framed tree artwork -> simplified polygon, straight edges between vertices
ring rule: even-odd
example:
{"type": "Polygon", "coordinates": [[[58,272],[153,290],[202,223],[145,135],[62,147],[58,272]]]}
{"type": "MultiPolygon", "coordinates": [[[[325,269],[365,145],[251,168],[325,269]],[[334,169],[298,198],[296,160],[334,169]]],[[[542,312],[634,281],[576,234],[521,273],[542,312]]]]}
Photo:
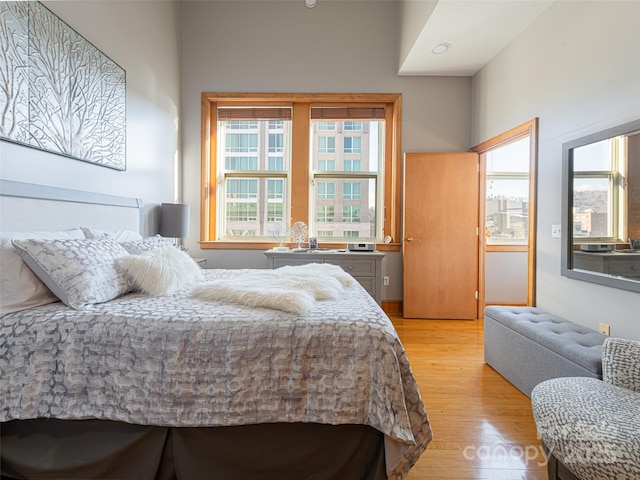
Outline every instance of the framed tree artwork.
{"type": "Polygon", "coordinates": [[[39,2],[33,1],[1,1],[0,6],[0,140],[12,142],[119,170],[126,169],[126,76],[124,70],[39,2]]]}

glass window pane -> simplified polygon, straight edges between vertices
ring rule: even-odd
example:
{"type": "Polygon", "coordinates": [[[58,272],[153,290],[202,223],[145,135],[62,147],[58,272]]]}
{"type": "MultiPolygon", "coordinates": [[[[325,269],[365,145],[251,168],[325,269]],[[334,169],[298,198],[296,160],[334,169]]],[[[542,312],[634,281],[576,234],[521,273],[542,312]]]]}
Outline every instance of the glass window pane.
{"type": "Polygon", "coordinates": [[[595,171],[611,171],[613,167],[612,162],[613,155],[612,139],[608,139],[602,141],[580,147],[573,150],[573,166],[574,172],[595,171]]]}
{"type": "Polygon", "coordinates": [[[218,174],[224,179],[221,191],[225,201],[221,204],[222,214],[218,216],[221,238],[250,237],[259,237],[268,238],[275,224],[289,223],[288,194],[291,142],[291,120],[258,120],[218,121],[218,174]],[[259,177],[248,172],[257,172],[271,171],[283,175],[278,177],[259,177]],[[238,175],[243,171],[247,172],[244,177],[238,175]]]}
{"type": "Polygon", "coordinates": [[[283,153],[283,141],[284,135],[281,133],[269,133],[269,153],[283,153]]]}
{"type": "Polygon", "coordinates": [[[356,236],[365,239],[376,239],[376,211],[376,178],[360,179],[324,178],[315,180],[314,193],[313,197],[315,217],[310,229],[320,238],[329,237],[336,239],[356,236]],[[357,235],[353,233],[345,234],[346,231],[357,232],[357,235]],[[331,235],[326,234],[331,231],[331,235]]]}
{"type": "Polygon", "coordinates": [[[385,125],[384,121],[338,122],[323,122],[312,120],[311,135],[312,146],[311,171],[347,171],[378,172],[383,167],[384,146],[383,142],[385,125]],[[332,123],[336,125],[335,131],[329,131],[320,127],[327,123],[332,123]],[[333,161],[333,168],[328,170],[327,166],[329,161],[333,161]]]}
{"type": "Polygon", "coordinates": [[[335,199],[335,183],[331,182],[318,182],[317,189],[316,198],[325,200],[328,199],[335,199]]]}
{"type": "Polygon", "coordinates": [[[332,122],[320,121],[321,122],[317,122],[317,129],[320,131],[332,131],[336,129],[336,122],[332,122]]]}
{"type": "Polygon", "coordinates": [[[344,154],[357,154],[361,153],[361,137],[344,137],[344,154]]]}
{"type": "Polygon", "coordinates": [[[226,163],[225,168],[228,170],[257,170],[258,162],[257,157],[241,156],[227,156],[225,160],[226,163]]]}
{"type": "Polygon", "coordinates": [[[488,175],[486,189],[486,229],[487,243],[491,244],[510,243],[527,243],[528,238],[529,214],[529,185],[528,176],[524,178],[512,177],[513,178],[495,177],[488,175]]]}
{"type": "Polygon", "coordinates": [[[610,177],[595,177],[591,178],[574,178],[573,186],[574,190],[573,199],[573,238],[606,237],[613,237],[613,223],[612,206],[613,202],[612,183],[610,177]]]}
{"type": "Polygon", "coordinates": [[[234,178],[226,178],[225,184],[226,200],[223,230],[226,237],[248,236],[267,237],[277,223],[288,222],[286,211],[288,200],[287,181],[283,178],[234,178]]]}
{"type": "Polygon", "coordinates": [[[291,121],[255,120],[251,121],[218,121],[218,158],[225,161],[218,163],[220,171],[229,170],[290,170],[291,134],[291,121]]]}
{"type": "Polygon", "coordinates": [[[486,168],[487,172],[529,172],[530,166],[530,137],[526,137],[501,147],[490,150],[486,156],[486,168]]]}
{"type": "Polygon", "coordinates": [[[347,131],[357,131],[362,130],[362,122],[344,122],[344,130],[347,131]]]}
{"type": "Polygon", "coordinates": [[[270,170],[279,171],[284,170],[284,158],[281,156],[270,156],[268,159],[268,164],[267,169],[270,170]]]}

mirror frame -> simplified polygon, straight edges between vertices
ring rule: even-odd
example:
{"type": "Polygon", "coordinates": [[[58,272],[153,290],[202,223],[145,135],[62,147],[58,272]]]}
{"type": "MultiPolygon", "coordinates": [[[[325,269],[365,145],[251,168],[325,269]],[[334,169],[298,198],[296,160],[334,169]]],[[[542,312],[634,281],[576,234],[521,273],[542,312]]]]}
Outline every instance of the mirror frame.
{"type": "Polygon", "coordinates": [[[617,136],[640,130],[640,119],[618,126],[564,143],[562,149],[562,164],[563,168],[562,177],[562,227],[561,275],[570,278],[635,292],[640,292],[640,281],[586,270],[573,270],[573,220],[572,216],[573,204],[573,149],[582,146],[617,136]]]}

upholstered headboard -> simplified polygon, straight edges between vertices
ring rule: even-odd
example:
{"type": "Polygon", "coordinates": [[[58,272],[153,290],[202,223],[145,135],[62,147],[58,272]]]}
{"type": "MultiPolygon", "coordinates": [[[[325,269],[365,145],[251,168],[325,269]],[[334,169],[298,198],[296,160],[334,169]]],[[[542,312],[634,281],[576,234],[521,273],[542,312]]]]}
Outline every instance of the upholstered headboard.
{"type": "Polygon", "coordinates": [[[15,231],[29,231],[62,230],[80,227],[86,227],[105,230],[131,230],[143,233],[143,202],[140,198],[126,197],[55,187],[5,180],[0,180],[0,231],[6,232],[15,231]]]}

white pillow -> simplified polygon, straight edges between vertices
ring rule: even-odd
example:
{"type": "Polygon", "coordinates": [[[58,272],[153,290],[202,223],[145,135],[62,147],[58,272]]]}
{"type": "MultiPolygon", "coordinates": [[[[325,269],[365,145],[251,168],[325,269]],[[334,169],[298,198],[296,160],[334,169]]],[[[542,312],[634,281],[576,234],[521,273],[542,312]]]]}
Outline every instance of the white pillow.
{"type": "Polygon", "coordinates": [[[204,279],[201,269],[189,255],[175,247],[171,246],[139,255],[133,255],[121,258],[117,261],[124,269],[136,288],[151,296],[157,296],[170,294],[188,287],[204,279]]]}
{"type": "Polygon", "coordinates": [[[63,303],[75,309],[83,309],[97,303],[105,302],[130,291],[130,286],[125,274],[116,264],[116,259],[128,255],[127,251],[117,242],[104,239],[95,240],[91,239],[68,240],[14,240],[13,243],[25,262],[33,271],[63,303]]]}
{"type": "Polygon", "coordinates": [[[174,245],[171,241],[163,237],[157,236],[146,238],[140,241],[121,242],[121,244],[131,255],[139,255],[148,252],[165,248],[174,245]]]}
{"type": "Polygon", "coordinates": [[[84,239],[84,234],[80,228],[63,231],[15,232],[5,232],[0,235],[0,281],[1,285],[0,298],[0,316],[10,313],[59,301],[59,300],[49,289],[32,271],[24,262],[12,243],[13,239],[84,239]]]}
{"type": "Polygon", "coordinates": [[[143,240],[143,237],[137,232],[130,230],[120,230],[116,231],[102,230],[85,227],[81,227],[86,239],[96,239],[105,238],[121,242],[138,241],[143,240]]]}

